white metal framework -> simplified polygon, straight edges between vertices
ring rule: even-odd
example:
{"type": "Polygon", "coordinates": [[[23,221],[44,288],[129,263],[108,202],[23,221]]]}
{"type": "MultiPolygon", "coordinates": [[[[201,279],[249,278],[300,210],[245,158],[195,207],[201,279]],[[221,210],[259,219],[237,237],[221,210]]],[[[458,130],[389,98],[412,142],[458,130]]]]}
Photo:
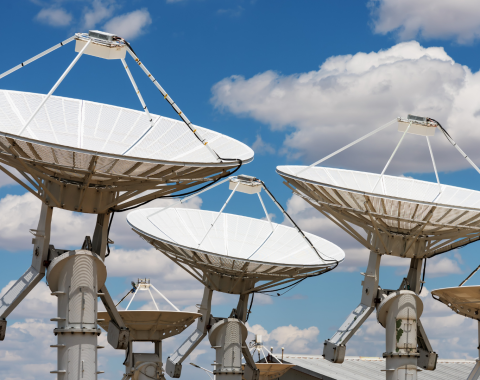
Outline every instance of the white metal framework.
{"type": "MultiPolygon", "coordinates": [[[[333,337],[325,342],[324,357],[336,363],[342,363],[345,355],[346,344],[376,307],[378,319],[380,309],[385,310],[395,306],[391,302],[395,292],[411,291],[414,299],[422,289],[421,269],[426,259],[465,245],[480,239],[480,192],[441,184],[438,175],[429,139],[434,134],[436,129],[440,129],[447,139],[468,161],[478,171],[478,167],[470,160],[437,121],[409,115],[407,119],[394,120],[309,166],[279,166],[276,171],[286,180],[285,185],[352,237],[370,250],[370,256],[363,284],[361,302],[333,337]],[[377,174],[315,166],[394,123],[396,120],[402,136],[381,174],[377,174]],[[406,133],[426,136],[427,144],[436,176],[437,183],[384,175],[406,133]],[[408,258],[411,262],[409,272],[398,290],[385,290],[378,287],[380,262],[383,255],[388,255],[408,258]],[[383,307],[388,303],[388,308],[383,307]]],[[[387,330],[387,379],[394,379],[401,372],[416,379],[416,372],[410,366],[416,364],[424,369],[435,370],[437,356],[429,342],[419,318],[416,319],[417,343],[414,364],[411,351],[394,358],[389,354],[391,347],[388,342],[389,327],[383,323],[387,330]]]]}

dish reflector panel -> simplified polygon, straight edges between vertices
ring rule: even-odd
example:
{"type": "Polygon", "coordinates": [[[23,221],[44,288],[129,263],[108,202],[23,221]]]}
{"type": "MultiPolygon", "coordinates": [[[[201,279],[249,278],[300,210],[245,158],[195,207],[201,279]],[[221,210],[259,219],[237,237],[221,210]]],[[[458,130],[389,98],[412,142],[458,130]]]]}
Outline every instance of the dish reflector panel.
{"type": "MultiPolygon", "coordinates": [[[[49,151],[49,143],[65,149],[73,148],[86,153],[94,152],[101,155],[114,155],[118,158],[135,157],[147,162],[166,161],[188,163],[211,164],[216,163],[210,153],[183,122],[157,115],[153,115],[155,126],[145,138],[140,142],[126,155],[121,155],[147,131],[150,125],[144,112],[110,105],[75,99],[52,96],[26,130],[23,137],[45,143],[49,151]]],[[[25,122],[46,95],[23,92],[0,90],[0,134],[16,135],[22,128],[25,122]]],[[[222,134],[197,126],[198,130],[205,136],[214,150],[222,157],[237,157],[247,162],[253,159],[253,151],[246,145],[222,134]]],[[[41,159],[55,163],[52,153],[41,159]]],[[[14,136],[20,140],[21,136],[14,136]]]]}
{"type": "Polygon", "coordinates": [[[442,302],[452,309],[456,313],[473,319],[480,320],[480,286],[464,286],[460,287],[457,287],[438,289],[432,291],[432,296],[437,297],[442,302]]]}
{"type": "Polygon", "coordinates": [[[344,210],[354,216],[354,223],[361,227],[366,226],[373,232],[377,229],[396,234],[418,235],[421,227],[420,239],[438,239],[427,247],[428,256],[455,248],[455,240],[461,238],[467,243],[478,239],[480,231],[480,192],[452,186],[428,182],[405,177],[383,176],[375,191],[372,189],[380,178],[379,174],[321,167],[312,167],[305,170],[306,166],[279,166],[276,171],[296,188],[310,202],[320,207],[325,207],[326,212],[340,213],[344,210]],[[452,246],[442,246],[450,238],[452,246]],[[370,216],[380,222],[374,224],[370,216]]]}
{"type": "Polygon", "coordinates": [[[332,260],[343,261],[345,254],[338,246],[313,234],[305,233],[322,257],[318,256],[296,229],[274,223],[273,233],[269,221],[222,213],[200,248],[198,245],[217,216],[217,212],[179,208],[169,208],[150,217],[158,209],[143,209],[131,212],[127,217],[127,221],[137,233],[167,255],[174,255],[198,268],[208,268],[218,274],[238,274],[239,272],[272,278],[276,276],[285,276],[289,274],[332,266],[332,260]]]}

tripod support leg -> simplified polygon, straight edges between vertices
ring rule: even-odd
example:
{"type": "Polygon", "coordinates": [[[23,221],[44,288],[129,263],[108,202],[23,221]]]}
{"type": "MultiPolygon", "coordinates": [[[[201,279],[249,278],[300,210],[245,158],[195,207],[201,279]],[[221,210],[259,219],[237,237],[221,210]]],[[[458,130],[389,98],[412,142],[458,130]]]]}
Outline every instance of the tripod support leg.
{"type": "MultiPolygon", "coordinates": [[[[438,354],[434,352],[421,322],[420,317],[417,322],[417,337],[418,351],[421,355],[418,359],[417,365],[424,370],[435,370],[437,362],[438,354]]],[[[421,271],[423,259],[412,258],[409,270],[406,278],[407,286],[414,292],[419,295],[421,287],[421,271]]]]}
{"type": "MultiPolygon", "coordinates": [[[[245,366],[244,373],[243,377],[247,380],[258,380],[260,377],[260,371],[257,367],[253,358],[248,348],[246,341],[247,336],[245,336],[243,340],[242,349],[242,353],[244,357],[245,361],[245,366]]],[[[248,303],[250,294],[241,294],[239,298],[238,304],[236,310],[237,318],[246,323],[248,307],[248,303]]]]}
{"type": "Polygon", "coordinates": [[[362,274],[366,277],[362,283],[363,286],[361,302],[356,309],[352,312],[344,323],[331,339],[325,340],[323,354],[325,359],[335,363],[343,363],[346,350],[346,344],[374,310],[376,297],[378,293],[379,271],[381,256],[377,253],[371,250],[366,273],[362,274]]]}
{"type": "MultiPolygon", "coordinates": [[[[111,320],[108,329],[107,340],[114,349],[127,349],[130,333],[119,313],[109,293],[105,284],[100,290],[100,298],[111,320]]],[[[104,260],[106,251],[108,234],[108,227],[110,214],[98,214],[93,236],[92,245],[92,251],[98,255],[104,260]]]]}
{"type": "Polygon", "coordinates": [[[182,363],[203,339],[207,334],[208,329],[210,326],[210,321],[211,303],[213,291],[205,287],[202,301],[199,312],[203,315],[198,320],[196,329],[174,353],[167,358],[166,368],[166,372],[170,377],[179,378],[181,374],[182,367],[182,363]]]}
{"type": "Polygon", "coordinates": [[[7,292],[0,300],[0,340],[4,340],[7,322],[6,318],[28,294],[45,275],[47,261],[49,250],[51,222],[52,218],[53,208],[43,203],[42,206],[38,226],[36,230],[31,230],[35,237],[32,241],[34,245],[31,266],[11,288],[7,292]]]}
{"type": "Polygon", "coordinates": [[[434,352],[421,322],[420,317],[417,322],[417,340],[418,350],[420,354],[417,364],[420,368],[427,370],[435,370],[437,362],[438,354],[434,352]]]}

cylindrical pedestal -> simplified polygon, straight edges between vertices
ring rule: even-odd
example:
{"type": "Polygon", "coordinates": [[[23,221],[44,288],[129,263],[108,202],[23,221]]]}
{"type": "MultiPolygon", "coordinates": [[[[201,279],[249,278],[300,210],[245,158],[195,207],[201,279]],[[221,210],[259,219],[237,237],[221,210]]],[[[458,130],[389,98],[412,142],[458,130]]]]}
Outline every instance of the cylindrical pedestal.
{"type": "Polygon", "coordinates": [[[386,351],[383,355],[386,359],[386,380],[417,380],[417,362],[419,354],[417,352],[417,321],[420,317],[423,311],[423,304],[421,300],[414,292],[406,290],[402,290],[391,293],[387,298],[386,297],[378,307],[377,316],[378,321],[386,328],[386,351]]]}
{"type": "Polygon", "coordinates": [[[48,269],[47,279],[53,295],[58,296],[58,316],[51,321],[56,321],[58,325],[54,332],[58,339],[57,347],[58,351],[58,369],[51,373],[57,373],[57,380],[97,380],[97,336],[100,335],[100,330],[97,326],[97,303],[98,289],[102,287],[106,279],[106,268],[100,257],[90,251],[82,250],[68,252],[54,259],[48,269]]]}
{"type": "Polygon", "coordinates": [[[242,380],[243,371],[242,368],[242,344],[246,338],[248,333],[246,326],[239,319],[233,318],[227,318],[221,320],[213,325],[209,331],[209,339],[212,346],[216,351],[216,367],[213,371],[217,380],[242,380]]]}
{"type": "Polygon", "coordinates": [[[130,374],[132,380],[166,380],[163,374],[162,351],[162,341],[154,341],[155,347],[155,353],[133,353],[133,341],[130,341],[126,359],[124,363],[126,368],[126,374],[130,374]]]}

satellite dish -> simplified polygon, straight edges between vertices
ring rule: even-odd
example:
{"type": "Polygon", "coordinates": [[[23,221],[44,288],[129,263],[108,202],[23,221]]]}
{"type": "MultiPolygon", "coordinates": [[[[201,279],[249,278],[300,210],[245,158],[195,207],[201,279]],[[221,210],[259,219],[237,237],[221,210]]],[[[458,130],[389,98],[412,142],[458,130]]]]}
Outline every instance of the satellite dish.
{"type": "MultiPolygon", "coordinates": [[[[151,284],[149,279],[139,279],[135,287],[134,293],[126,309],[127,310],[118,311],[130,333],[128,339],[128,347],[124,364],[126,368],[124,380],[131,378],[136,379],[143,380],[144,376],[155,378],[163,378],[162,347],[162,341],[167,338],[173,336],[178,335],[194,322],[198,318],[202,315],[198,313],[181,311],[174,305],[159,291],[151,284]],[[138,292],[149,292],[156,310],[128,310],[133,300],[138,292]],[[153,342],[155,346],[155,353],[133,353],[133,342],[153,342]],[[160,310],[150,289],[153,288],[158,294],[172,306],[176,310],[160,310]]],[[[98,312],[99,324],[107,333],[111,327],[115,333],[117,330],[115,323],[111,319],[108,312],[98,312]]]]}
{"type": "Polygon", "coordinates": [[[288,372],[292,368],[296,366],[292,364],[274,363],[255,363],[260,372],[259,380],[275,380],[279,378],[288,372]]]}
{"type": "Polygon", "coordinates": [[[85,362],[83,377],[91,379],[97,378],[97,308],[93,306],[75,314],[75,320],[65,317],[69,309],[85,302],[95,306],[97,295],[102,299],[112,323],[108,329],[109,342],[117,349],[127,349],[129,330],[115,306],[99,274],[107,271],[103,262],[110,242],[108,235],[114,212],[126,211],[159,198],[190,194],[206,188],[232,173],[253,159],[253,152],[249,147],[226,136],[194,125],[139,59],[128,42],[115,35],[99,31],[77,34],[0,75],[0,79],[20,69],[72,41],[76,41],[75,51],[79,53],[46,95],[14,91],[0,90],[0,169],[43,202],[37,230],[30,230],[34,236],[32,265],[0,300],[0,340],[4,340],[7,323],[6,318],[44,276],[50,264],[62,269],[56,283],[48,282],[58,300],[58,328],[54,331],[58,338],[58,369],[52,373],[62,374],[64,380],[76,380],[75,374],[85,362]],[[125,70],[144,112],[76,99],[52,96],[54,92],[84,54],[119,62],[125,70]],[[57,249],[50,245],[50,226],[54,207],[78,212],[98,214],[93,240],[87,237],[81,250],[73,251],[57,249]],[[180,119],[175,120],[150,113],[125,59],[127,52],[152,82],[180,119]],[[83,325],[89,321],[91,333],[84,335],[83,325]],[[65,288],[65,274],[69,278],[72,288],[65,288]],[[82,264],[90,271],[87,276],[81,271],[82,264]],[[80,352],[74,361],[70,359],[73,352],[80,352]],[[69,337],[62,333],[68,329],[69,337]]]}
{"type": "Polygon", "coordinates": [[[480,169],[474,164],[439,123],[432,119],[410,115],[405,119],[397,118],[309,166],[279,166],[276,171],[286,180],[285,184],[297,195],[301,197],[352,237],[371,251],[364,282],[361,302],[333,337],[325,342],[324,353],[325,358],[335,363],[342,363],[345,355],[346,344],[375,308],[380,319],[379,310],[389,312],[387,320],[383,321],[387,336],[387,349],[385,353],[387,369],[397,376],[410,376],[416,380],[417,365],[424,369],[435,370],[437,354],[432,349],[419,318],[421,313],[419,293],[422,287],[421,268],[429,258],[476,241],[480,239],[480,228],[476,225],[480,219],[480,192],[441,184],[439,178],[429,139],[439,128],[447,139],[480,174],[480,169]],[[402,136],[381,174],[315,166],[319,164],[396,122],[402,136]],[[436,183],[386,175],[386,170],[407,133],[425,136],[437,179],[436,183]],[[383,255],[408,258],[411,262],[409,272],[398,290],[385,290],[378,287],[380,260],[383,255]],[[408,343],[395,341],[396,322],[391,314],[403,315],[405,309],[409,314],[409,318],[399,317],[406,325],[401,329],[411,332],[403,336],[409,339],[408,343]]]}
{"type": "Polygon", "coordinates": [[[273,354],[273,348],[271,352],[269,352],[264,348],[263,343],[262,335],[255,335],[255,340],[250,343],[250,350],[251,354],[255,359],[255,354],[259,355],[258,356],[258,361],[256,365],[260,372],[260,380],[271,380],[278,379],[296,365],[283,362],[283,347],[282,350],[282,360],[273,354]],[[263,359],[260,357],[263,356],[263,359]]]}
{"type": "MultiPolygon", "coordinates": [[[[258,281],[281,281],[290,276],[297,278],[330,268],[333,261],[341,262],[344,258],[344,252],[331,242],[309,233],[304,233],[315,247],[315,252],[305,241],[295,228],[266,221],[237,215],[222,213],[203,243],[199,244],[217,217],[218,212],[180,208],[172,208],[149,217],[156,209],[141,209],[128,214],[127,221],[140,236],[174,261],[187,266],[198,275],[194,276],[206,286],[232,294],[256,291],[258,281]],[[201,277],[200,272],[209,275],[201,277]],[[232,276],[227,279],[221,276],[232,276]],[[241,279],[237,282],[239,275],[241,279]]],[[[262,290],[265,285],[258,285],[262,290]]]]}
{"type": "Polygon", "coordinates": [[[237,160],[220,161],[212,155],[183,122],[152,114],[152,124],[144,112],[76,99],[52,96],[26,130],[22,133],[24,121],[31,115],[32,109],[44,99],[45,95],[22,92],[0,90],[0,151],[2,163],[18,170],[23,176],[8,172],[15,180],[48,205],[72,211],[100,214],[116,211],[159,197],[213,180],[227,170],[237,167],[239,162],[248,163],[253,159],[253,151],[246,145],[222,134],[195,126],[197,131],[209,137],[209,145],[220,157],[233,155],[237,160]]]}
{"type": "Polygon", "coordinates": [[[259,373],[245,342],[247,331],[245,324],[247,320],[249,295],[258,292],[267,292],[274,287],[282,289],[295,282],[330,271],[344,259],[344,253],[339,247],[317,236],[302,232],[261,181],[253,177],[243,175],[229,178],[231,194],[219,212],[187,209],[170,207],[161,209],[141,209],[128,214],[127,221],[137,234],[184,269],[206,287],[200,310],[204,317],[198,321],[197,329],[175,353],[169,356],[165,370],[171,377],[180,377],[181,364],[208,332],[212,347],[216,349],[216,366],[214,373],[218,376],[229,376],[232,380],[251,379],[259,373]],[[257,195],[266,215],[266,220],[222,213],[235,192],[257,195]],[[229,318],[210,317],[211,296],[214,291],[240,295],[238,305],[232,312],[229,318]],[[282,212],[294,224],[293,228],[272,222],[260,194],[263,188],[282,212]],[[234,362],[222,359],[228,350],[234,350],[234,362]],[[245,374],[240,361],[242,352],[246,361],[245,374]]]}
{"type": "MultiPolygon", "coordinates": [[[[434,299],[444,304],[456,313],[463,316],[474,319],[478,321],[479,346],[476,348],[480,350],[480,286],[463,286],[480,268],[480,264],[458,287],[454,287],[432,290],[431,293],[434,299]]],[[[476,380],[480,378],[480,361],[477,360],[476,364],[467,379],[476,380]]]]}

